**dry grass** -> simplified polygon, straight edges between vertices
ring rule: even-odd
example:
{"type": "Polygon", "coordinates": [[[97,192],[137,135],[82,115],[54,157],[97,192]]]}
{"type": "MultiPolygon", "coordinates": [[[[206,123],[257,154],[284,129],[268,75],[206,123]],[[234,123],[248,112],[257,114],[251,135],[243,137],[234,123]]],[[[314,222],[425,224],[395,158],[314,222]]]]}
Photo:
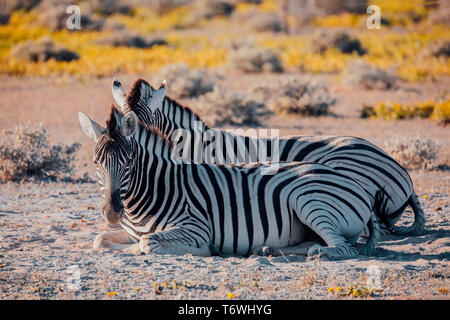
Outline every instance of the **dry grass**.
{"type": "Polygon", "coordinates": [[[402,165],[407,168],[433,169],[436,165],[436,160],[438,159],[439,149],[439,145],[434,141],[430,139],[418,136],[414,138],[404,138],[398,137],[385,141],[385,150],[402,165]]]}
{"type": "Polygon", "coordinates": [[[317,81],[311,81],[307,79],[293,78],[286,78],[286,80],[281,81],[276,84],[264,85],[255,88],[253,93],[263,101],[267,101],[268,106],[275,114],[280,115],[297,114],[303,116],[314,116],[329,115],[329,108],[337,102],[336,98],[331,95],[325,85],[317,81]]]}
{"type": "Polygon", "coordinates": [[[37,41],[30,40],[26,42],[19,44],[12,49],[10,55],[16,59],[24,61],[35,62],[45,62],[51,59],[58,61],[64,61],[68,62],[79,59],[79,55],[63,46],[55,44],[50,37],[44,37],[37,41]]]}
{"type": "Polygon", "coordinates": [[[217,0],[196,0],[195,13],[194,15],[196,19],[211,19],[215,17],[227,17],[231,15],[235,9],[235,5],[231,1],[217,0]]]}
{"type": "Polygon", "coordinates": [[[261,72],[282,72],[283,70],[282,64],[277,54],[270,49],[266,49],[253,47],[243,47],[232,52],[229,56],[229,62],[230,68],[238,70],[242,72],[256,73],[261,72]]]}
{"type": "Polygon", "coordinates": [[[199,98],[194,105],[195,105],[195,109],[206,123],[211,126],[220,126],[225,124],[255,126],[261,124],[261,120],[265,119],[271,113],[266,108],[264,103],[257,101],[246,96],[220,87],[215,87],[214,91],[207,93],[199,98]]]}
{"type": "Polygon", "coordinates": [[[50,144],[46,128],[42,124],[38,125],[34,125],[29,123],[17,126],[11,130],[3,130],[0,142],[0,183],[11,180],[16,181],[29,178],[48,179],[61,179],[66,178],[72,174],[74,158],[80,144],[76,143],[70,145],[50,144]]]}
{"type": "Polygon", "coordinates": [[[323,53],[330,48],[334,48],[345,54],[350,54],[355,52],[360,55],[366,54],[367,50],[361,46],[361,43],[359,39],[350,36],[347,32],[337,31],[338,32],[330,31],[326,31],[320,33],[317,37],[317,41],[314,42],[312,48],[314,53],[323,53]]]}
{"type": "Polygon", "coordinates": [[[162,38],[156,37],[157,38],[145,37],[133,32],[124,31],[120,31],[113,34],[107,37],[98,40],[97,43],[101,45],[108,45],[114,47],[119,47],[124,46],[122,47],[143,48],[150,48],[156,45],[167,45],[167,41],[162,38]]]}
{"type": "Polygon", "coordinates": [[[168,88],[170,94],[175,96],[178,98],[195,97],[204,94],[213,90],[214,84],[206,70],[202,68],[190,70],[185,63],[180,63],[178,64],[171,64],[166,66],[160,70],[157,77],[161,81],[166,80],[168,84],[168,88]]]}
{"type": "Polygon", "coordinates": [[[359,60],[357,60],[349,63],[347,68],[343,71],[342,77],[343,83],[359,88],[373,90],[371,89],[376,89],[385,90],[395,88],[397,78],[391,73],[365,63],[359,60]]]}

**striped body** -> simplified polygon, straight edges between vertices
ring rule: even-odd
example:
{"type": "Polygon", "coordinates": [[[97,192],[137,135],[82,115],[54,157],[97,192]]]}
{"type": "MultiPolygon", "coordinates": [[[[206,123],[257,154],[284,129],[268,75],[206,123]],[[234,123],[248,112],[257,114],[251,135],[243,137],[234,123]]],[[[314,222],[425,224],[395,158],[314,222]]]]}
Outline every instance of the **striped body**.
{"type": "Polygon", "coordinates": [[[400,217],[404,209],[408,204],[412,206],[416,216],[416,221],[412,231],[420,232],[423,228],[424,221],[423,212],[418,201],[412,201],[415,196],[412,182],[408,173],[403,167],[384,151],[366,140],[360,138],[345,136],[299,136],[279,139],[271,138],[254,138],[235,134],[220,130],[210,129],[203,123],[199,117],[188,108],[182,106],[173,100],[166,98],[158,108],[151,106],[152,94],[155,90],[144,81],[138,80],[128,96],[127,102],[122,109],[125,114],[130,111],[134,112],[142,122],[149,126],[155,126],[161,130],[165,136],[181,147],[180,156],[185,160],[219,164],[264,161],[257,152],[258,146],[263,145],[278,151],[278,157],[273,158],[268,161],[296,161],[317,162],[331,167],[358,182],[364,189],[369,196],[371,205],[374,206],[377,193],[381,195],[381,207],[377,215],[378,219],[387,227],[393,231],[393,225],[400,217]],[[184,138],[180,140],[180,128],[184,138]],[[195,138],[186,139],[186,137],[201,137],[195,138]]]}
{"type": "Polygon", "coordinates": [[[247,256],[260,246],[289,247],[306,240],[306,226],[323,239],[328,247],[320,247],[321,252],[327,252],[334,257],[345,257],[358,255],[358,250],[349,244],[356,240],[373,216],[369,198],[358,183],[327,166],[314,163],[281,163],[276,174],[264,175],[262,171],[270,169],[271,164],[250,164],[237,166],[186,163],[173,158],[173,146],[153,130],[138,125],[130,141],[133,152],[132,157],[125,147],[122,157],[117,147],[104,144],[101,138],[97,144],[105,146],[103,150],[97,149],[96,162],[100,163],[104,158],[133,159],[130,163],[122,159],[122,166],[116,164],[116,169],[107,171],[129,172],[121,176],[120,191],[124,209],[120,223],[132,239],[140,243],[141,250],[159,253],[183,253],[206,254],[204,248],[214,247],[222,254],[247,256]]]}

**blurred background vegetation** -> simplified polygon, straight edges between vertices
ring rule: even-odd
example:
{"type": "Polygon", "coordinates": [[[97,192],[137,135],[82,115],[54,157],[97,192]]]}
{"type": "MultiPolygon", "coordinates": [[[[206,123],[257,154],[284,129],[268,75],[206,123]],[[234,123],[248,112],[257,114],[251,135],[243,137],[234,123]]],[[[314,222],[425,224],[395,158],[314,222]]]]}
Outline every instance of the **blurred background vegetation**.
{"type": "MultiPolygon", "coordinates": [[[[280,66],[271,71],[299,69],[309,73],[331,73],[342,74],[350,62],[357,59],[410,81],[418,81],[428,78],[436,79],[443,75],[449,75],[450,67],[448,60],[450,34],[449,29],[449,1],[403,0],[352,0],[344,1],[278,0],[141,0],[125,1],[115,0],[73,1],[25,0],[4,0],[0,5],[0,73],[15,75],[51,75],[108,76],[118,73],[146,73],[155,72],[167,64],[183,62],[190,68],[223,66],[230,62],[237,51],[246,47],[245,56],[256,55],[249,50],[268,49],[278,58],[280,66]],[[80,6],[82,15],[81,30],[68,31],[65,23],[68,17],[66,9],[72,2],[80,6]],[[373,3],[381,8],[381,30],[370,30],[366,27],[367,7],[373,3]],[[66,48],[66,54],[58,54],[66,48]]],[[[256,72],[263,70],[245,70],[256,72]]],[[[230,65],[237,68],[241,65],[230,65]]]]}
{"type": "MultiPolygon", "coordinates": [[[[0,75],[5,81],[3,90],[19,102],[6,99],[1,106],[6,110],[0,117],[0,124],[11,124],[9,115],[14,114],[17,119],[29,119],[31,111],[60,135],[68,127],[66,136],[72,137],[76,123],[68,121],[79,108],[99,116],[103,110],[99,105],[110,98],[110,94],[89,86],[94,83],[106,83],[114,76],[123,77],[131,83],[139,76],[156,86],[165,78],[169,84],[169,95],[186,103],[210,126],[259,126],[269,119],[271,127],[286,123],[290,133],[299,128],[299,117],[323,117],[312,124],[309,130],[321,134],[342,133],[375,136],[374,128],[381,125],[379,121],[368,133],[364,118],[376,118],[380,120],[426,119],[435,127],[450,124],[449,78],[450,74],[450,0],[116,0],[1,0],[0,5],[0,75]],[[66,25],[68,17],[67,8],[75,3],[81,9],[81,30],[69,30],[66,25]],[[381,28],[372,30],[367,27],[367,7],[377,4],[381,11],[381,28]],[[14,95],[9,90],[39,81],[42,100],[25,91],[14,95]],[[50,90],[60,85],[65,88],[75,86],[77,90],[62,92],[50,90]],[[322,131],[322,127],[330,128],[334,118],[339,118],[335,125],[338,131],[322,131]],[[358,133],[353,131],[354,118],[360,118],[358,133]],[[24,105],[23,101],[36,103],[40,106],[24,105]],[[50,95],[51,103],[46,103],[44,95],[50,95]],[[293,115],[297,117],[293,123],[287,120],[293,115]],[[278,122],[277,116],[284,118],[278,122]]],[[[34,150],[23,154],[24,144],[15,144],[16,137],[22,134],[38,138],[26,143],[31,146],[48,137],[42,128],[30,135],[32,125],[1,133],[5,141],[0,141],[0,168],[9,178],[40,171],[33,166],[34,150]],[[16,163],[24,163],[17,170],[7,169],[16,163]]],[[[397,158],[407,164],[420,162],[406,160],[419,153],[427,167],[435,157],[437,147],[426,139],[422,144],[411,143],[416,140],[388,142],[397,151],[397,158]]],[[[56,147],[47,143],[41,163],[44,168],[64,168],[63,174],[72,172],[69,162],[78,146],[72,145],[56,147]],[[60,161],[49,164],[47,154],[60,161]]],[[[392,124],[384,134],[390,137],[398,125],[392,124]]],[[[88,160],[91,152],[86,148],[81,150],[88,160]]],[[[437,135],[446,136],[444,128],[437,135]]],[[[301,122],[305,131],[306,122],[301,122]]]]}
{"type": "MultiPolygon", "coordinates": [[[[170,93],[180,98],[198,96],[216,91],[214,98],[226,95],[214,88],[214,80],[235,73],[257,74],[280,73],[331,76],[333,80],[359,88],[383,90],[395,89],[399,81],[414,83],[425,81],[437,82],[450,75],[449,53],[450,49],[450,2],[443,0],[206,0],[70,0],[5,0],[0,3],[0,75],[57,77],[62,80],[76,77],[83,83],[94,77],[110,77],[117,74],[151,75],[151,79],[173,79],[170,93]],[[66,23],[68,17],[67,6],[77,4],[81,10],[81,30],[68,30],[66,23]],[[366,26],[368,5],[378,5],[381,11],[381,29],[370,30],[366,26]]],[[[282,98],[272,99],[272,111],[280,115],[291,113],[318,115],[326,114],[334,100],[315,88],[298,87],[298,82],[288,80],[282,98]],[[318,109],[312,110],[299,101],[302,93],[320,93],[313,103],[318,109]]],[[[396,119],[417,117],[430,117],[447,125],[450,111],[448,98],[445,94],[439,101],[419,101],[413,106],[387,105],[367,106],[361,111],[361,117],[380,117],[384,119],[396,119]]],[[[224,104],[247,105],[252,118],[254,113],[266,114],[254,103],[241,104],[244,97],[230,97],[224,104]]],[[[234,117],[234,123],[247,123],[247,118],[234,117]]],[[[224,122],[213,116],[210,125],[224,122]]]]}

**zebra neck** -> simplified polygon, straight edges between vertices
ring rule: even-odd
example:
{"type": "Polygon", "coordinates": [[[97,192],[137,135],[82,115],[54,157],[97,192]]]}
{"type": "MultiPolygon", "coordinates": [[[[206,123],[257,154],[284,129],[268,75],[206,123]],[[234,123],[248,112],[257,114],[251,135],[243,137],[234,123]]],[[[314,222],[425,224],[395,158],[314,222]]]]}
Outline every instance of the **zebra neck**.
{"type": "Polygon", "coordinates": [[[134,136],[134,158],[135,160],[131,169],[129,184],[123,202],[126,214],[131,221],[137,217],[148,217],[164,214],[161,211],[165,206],[161,204],[167,201],[168,191],[173,185],[178,185],[179,173],[180,168],[171,156],[172,147],[166,139],[153,130],[140,126],[134,136]]]}
{"type": "Polygon", "coordinates": [[[187,131],[187,133],[192,134],[196,132],[204,132],[208,130],[207,125],[202,121],[198,115],[189,108],[182,105],[176,101],[166,97],[164,100],[163,106],[161,111],[156,118],[157,127],[163,132],[166,137],[173,141],[171,137],[180,133],[178,131],[180,129],[187,131]]]}

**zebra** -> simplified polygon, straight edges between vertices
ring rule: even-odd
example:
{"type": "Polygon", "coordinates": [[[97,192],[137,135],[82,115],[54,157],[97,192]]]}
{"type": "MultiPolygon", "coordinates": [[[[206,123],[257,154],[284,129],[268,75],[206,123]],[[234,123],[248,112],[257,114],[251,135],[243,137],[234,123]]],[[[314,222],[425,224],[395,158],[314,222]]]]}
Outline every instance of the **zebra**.
{"type": "MultiPolygon", "coordinates": [[[[395,160],[388,154],[378,147],[364,139],[350,136],[296,136],[278,139],[279,161],[307,161],[321,163],[327,165],[357,181],[366,191],[371,199],[371,204],[375,206],[376,194],[381,193],[381,208],[376,212],[383,234],[412,235],[423,234],[425,222],[425,216],[417,196],[414,190],[412,181],[407,171],[395,160]],[[415,219],[411,226],[399,227],[394,226],[408,205],[412,208],[415,219]]],[[[161,130],[163,134],[175,143],[179,145],[178,136],[173,133],[181,128],[193,135],[199,131],[203,133],[211,132],[225,140],[245,140],[240,145],[239,152],[250,153],[251,146],[262,142],[269,145],[274,141],[267,138],[257,138],[245,137],[224,131],[210,128],[189,108],[168,97],[162,97],[166,89],[165,84],[156,90],[141,78],[135,82],[129,94],[125,93],[119,80],[114,78],[112,88],[113,96],[124,114],[132,110],[147,126],[155,126],[161,130]]],[[[194,150],[196,141],[192,139],[185,142],[184,150],[194,150]]],[[[236,142],[222,153],[237,153],[236,142]]],[[[218,161],[214,158],[215,163],[228,163],[222,159],[218,161]]],[[[208,148],[209,144],[204,144],[201,148],[208,148]]],[[[225,149],[227,145],[222,144],[221,148],[225,149]]]]}
{"type": "Polygon", "coordinates": [[[80,124],[86,135],[95,140],[94,162],[104,195],[105,202],[102,213],[108,223],[121,225],[122,230],[100,234],[94,242],[94,248],[107,247],[135,252],[148,253],[192,254],[202,256],[208,256],[213,254],[246,256],[264,253],[266,249],[275,254],[303,254],[325,256],[334,259],[355,257],[361,254],[369,255],[374,252],[378,237],[378,225],[370,203],[370,199],[360,185],[346,176],[323,164],[282,162],[277,172],[271,175],[263,175],[262,170],[270,170],[271,163],[258,163],[238,165],[216,165],[181,161],[173,153],[173,145],[157,128],[150,128],[141,123],[133,112],[128,113],[125,117],[113,106],[105,129],[80,111],[79,116],[80,124]],[[366,243],[357,248],[354,244],[367,224],[372,230],[366,243]],[[326,246],[308,241],[308,234],[317,235],[325,242],[326,246]]]}

